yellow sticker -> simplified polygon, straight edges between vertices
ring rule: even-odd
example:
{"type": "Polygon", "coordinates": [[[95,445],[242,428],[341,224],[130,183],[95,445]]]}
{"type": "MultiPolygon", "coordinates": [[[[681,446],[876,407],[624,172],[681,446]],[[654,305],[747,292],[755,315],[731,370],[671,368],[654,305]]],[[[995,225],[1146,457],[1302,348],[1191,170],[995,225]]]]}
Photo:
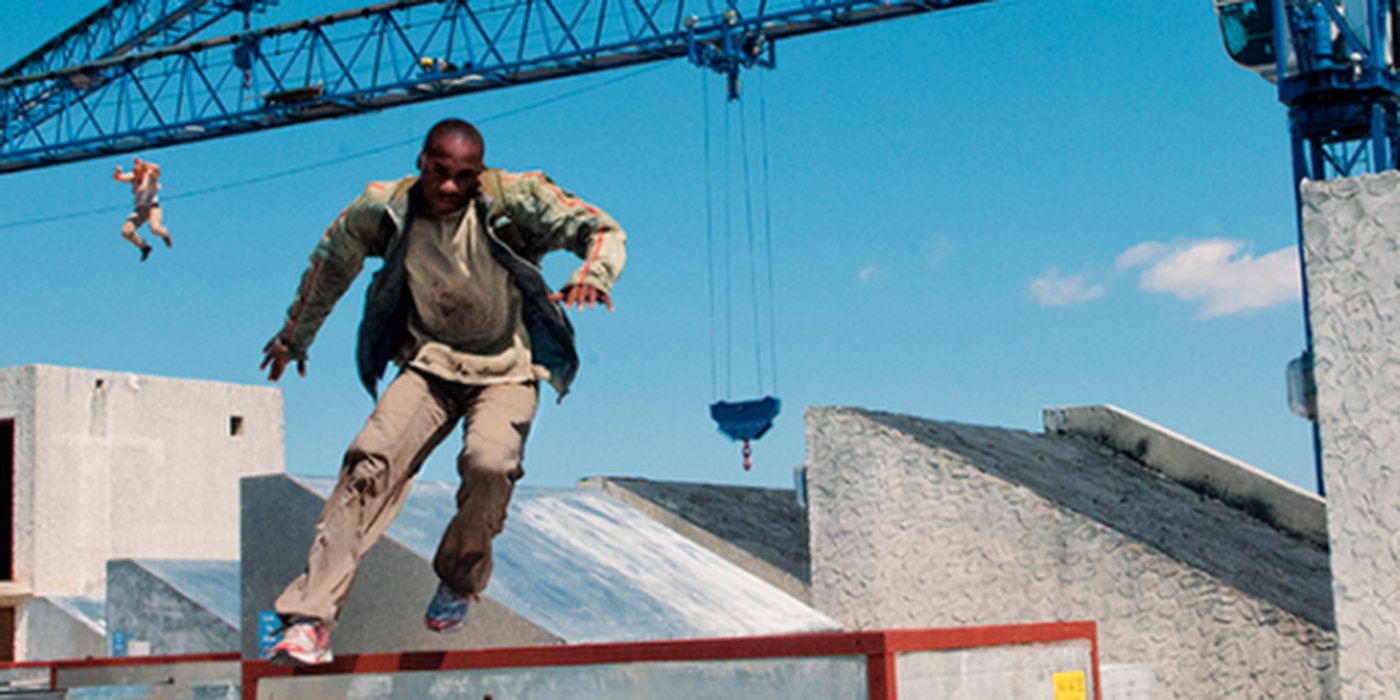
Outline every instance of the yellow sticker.
{"type": "Polygon", "coordinates": [[[1054,700],[1086,700],[1085,671],[1070,671],[1066,672],[1054,673],[1052,677],[1054,686],[1054,700]]]}

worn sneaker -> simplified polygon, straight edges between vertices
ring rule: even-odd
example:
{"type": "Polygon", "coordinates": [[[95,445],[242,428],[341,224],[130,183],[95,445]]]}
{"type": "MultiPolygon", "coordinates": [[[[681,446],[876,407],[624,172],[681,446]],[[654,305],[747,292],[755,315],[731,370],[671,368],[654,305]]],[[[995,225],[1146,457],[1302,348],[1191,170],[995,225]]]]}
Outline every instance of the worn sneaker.
{"type": "Polygon", "coordinates": [[[466,621],[469,606],[473,596],[459,596],[440,582],[434,596],[430,602],[424,618],[425,625],[431,630],[444,633],[454,631],[462,627],[466,621]]]}
{"type": "Polygon", "coordinates": [[[274,665],[287,666],[309,666],[330,663],[334,658],[329,646],[329,634],[320,620],[304,620],[295,623],[284,629],[281,639],[274,646],[269,662],[274,665]]]}

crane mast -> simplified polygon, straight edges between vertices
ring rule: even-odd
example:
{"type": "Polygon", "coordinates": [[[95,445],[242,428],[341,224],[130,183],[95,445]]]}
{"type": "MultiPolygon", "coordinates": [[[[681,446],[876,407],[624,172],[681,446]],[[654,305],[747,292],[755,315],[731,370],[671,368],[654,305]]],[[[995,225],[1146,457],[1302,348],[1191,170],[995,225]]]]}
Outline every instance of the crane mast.
{"type": "Polygon", "coordinates": [[[677,0],[403,0],[253,29],[248,17],[265,10],[270,0],[115,0],[0,75],[0,110],[6,123],[0,146],[0,174],[374,111],[432,100],[681,57],[728,76],[731,98],[736,94],[742,68],[774,65],[774,42],[778,39],[982,3],[990,0],[728,0],[723,4],[677,0]],[[205,37],[236,13],[244,17],[243,30],[205,37]]]}
{"type": "Polygon", "coordinates": [[[1216,0],[1216,9],[1227,53],[1239,65],[1276,84],[1280,101],[1288,107],[1295,184],[1305,178],[1317,180],[1379,172],[1397,167],[1397,105],[1400,101],[1400,76],[1396,66],[1395,43],[1400,23],[1394,0],[1216,0]]]}

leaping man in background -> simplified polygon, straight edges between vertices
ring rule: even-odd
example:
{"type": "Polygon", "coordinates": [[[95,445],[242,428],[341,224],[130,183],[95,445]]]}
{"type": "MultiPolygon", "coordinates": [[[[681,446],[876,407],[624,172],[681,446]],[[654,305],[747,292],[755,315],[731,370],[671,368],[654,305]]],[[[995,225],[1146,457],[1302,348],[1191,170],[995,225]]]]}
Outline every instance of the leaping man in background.
{"type": "Polygon", "coordinates": [[[158,199],[160,168],[154,163],[135,158],[131,172],[123,172],[121,165],[117,166],[113,177],[115,181],[130,183],[135,201],[133,211],[122,226],[121,231],[122,237],[140,249],[141,253],[141,260],[145,261],[152,251],[152,247],[145,242],[137,232],[138,228],[149,221],[150,231],[164,240],[166,247],[172,247],[172,240],[167,228],[162,224],[162,212],[158,199]]]}

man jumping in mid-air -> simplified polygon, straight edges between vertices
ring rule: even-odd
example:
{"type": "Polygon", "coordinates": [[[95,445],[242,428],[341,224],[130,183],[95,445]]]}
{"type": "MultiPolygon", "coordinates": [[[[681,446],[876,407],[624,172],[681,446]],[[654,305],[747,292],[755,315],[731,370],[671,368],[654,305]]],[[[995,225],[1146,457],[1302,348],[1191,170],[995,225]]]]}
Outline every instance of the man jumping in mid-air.
{"type": "Polygon", "coordinates": [[[578,366],[572,329],[558,303],[579,309],[601,303],[612,311],[610,292],[625,262],[624,233],[611,217],[535,172],[516,174],[485,168],[483,139],[471,124],[450,118],[430,129],[417,160],[421,176],[372,184],[334,221],[314,250],[282,329],[266,346],[263,366],[275,382],[293,360],[304,376],[306,352],[322,322],[358,274],[367,255],[385,259],[370,285],[359,335],[358,359],[361,378],[372,395],[389,359],[401,367],[345,455],[338,482],[319,519],[306,570],[275,601],[285,629],[270,659],[278,664],[322,664],[333,659],[327,637],[346,603],[359,561],[398,514],[420,465],[460,420],[464,427],[464,444],[458,458],[457,514],[448,524],[432,563],[441,582],[424,615],[428,628],[446,633],[464,625],[469,605],[484,589],[492,571],[492,539],[502,531],[515,482],[523,476],[523,449],[536,410],[539,380],[548,381],[563,396],[578,366]],[[550,294],[536,266],[547,252],[569,249],[585,261],[557,294],[550,294]]]}
{"type": "Polygon", "coordinates": [[[130,183],[135,201],[134,209],[121,228],[122,237],[140,249],[141,253],[141,260],[145,261],[152,251],[152,247],[145,242],[136,231],[141,225],[148,222],[151,232],[164,240],[166,247],[172,247],[172,240],[167,228],[162,224],[162,211],[158,199],[160,168],[154,163],[135,158],[131,172],[124,173],[122,167],[118,165],[112,179],[121,182],[130,183]]]}

